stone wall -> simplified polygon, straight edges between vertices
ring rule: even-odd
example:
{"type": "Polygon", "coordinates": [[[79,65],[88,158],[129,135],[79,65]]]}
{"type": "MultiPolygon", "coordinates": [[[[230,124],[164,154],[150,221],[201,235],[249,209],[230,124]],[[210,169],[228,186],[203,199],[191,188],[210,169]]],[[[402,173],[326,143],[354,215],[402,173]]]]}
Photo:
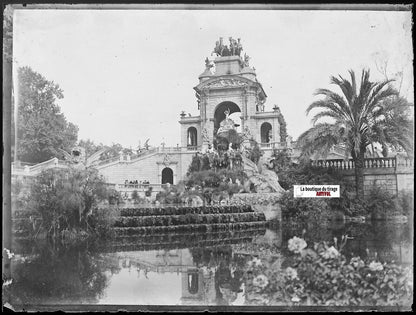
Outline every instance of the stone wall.
{"type": "MultiPolygon", "coordinates": [[[[386,169],[369,169],[364,171],[364,191],[367,195],[371,189],[375,187],[379,187],[383,190],[395,195],[398,191],[396,173],[395,175],[394,170],[386,169]]],[[[349,174],[345,174],[345,178],[352,183],[356,182],[355,181],[354,171],[348,171],[350,172],[342,171],[349,174]]]]}
{"type": "Polygon", "coordinates": [[[116,161],[104,165],[100,165],[97,167],[99,171],[105,178],[108,183],[119,184],[124,184],[125,180],[135,180],[142,181],[146,180],[150,182],[150,184],[161,184],[162,178],[162,170],[166,167],[172,168],[173,173],[173,184],[176,184],[185,177],[195,151],[185,151],[181,150],[176,152],[171,148],[164,150],[160,148],[160,150],[154,153],[129,161],[116,161]]]}

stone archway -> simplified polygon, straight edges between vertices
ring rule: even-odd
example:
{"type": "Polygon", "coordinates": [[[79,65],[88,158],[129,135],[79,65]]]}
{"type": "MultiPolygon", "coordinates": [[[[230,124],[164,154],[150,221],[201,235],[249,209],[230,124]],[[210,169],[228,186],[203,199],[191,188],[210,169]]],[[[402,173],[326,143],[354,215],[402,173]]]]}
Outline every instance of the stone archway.
{"type": "Polygon", "coordinates": [[[261,143],[269,143],[271,139],[272,135],[272,126],[270,123],[266,122],[265,122],[261,125],[260,129],[261,141],[261,143]]]}
{"type": "MultiPolygon", "coordinates": [[[[226,117],[224,112],[228,109],[230,110],[230,115],[234,113],[241,112],[241,110],[239,106],[233,102],[229,101],[224,101],[217,105],[217,106],[214,113],[214,135],[215,137],[216,133],[220,126],[220,124],[226,117]]],[[[238,124],[240,123],[241,125],[241,120],[239,121],[235,121],[235,117],[233,117],[234,122],[238,124]]]]}
{"type": "Polygon", "coordinates": [[[166,183],[173,184],[173,170],[171,168],[167,167],[165,167],[162,171],[162,184],[168,184],[166,183]]]}

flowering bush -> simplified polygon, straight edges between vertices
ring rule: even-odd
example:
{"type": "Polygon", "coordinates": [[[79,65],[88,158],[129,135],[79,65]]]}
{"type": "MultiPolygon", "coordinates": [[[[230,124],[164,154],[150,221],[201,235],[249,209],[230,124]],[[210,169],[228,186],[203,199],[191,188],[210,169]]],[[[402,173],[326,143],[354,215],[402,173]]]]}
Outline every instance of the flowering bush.
{"type": "Polygon", "coordinates": [[[346,257],[340,253],[342,247],[330,246],[325,242],[317,243],[312,248],[308,248],[306,243],[302,238],[294,237],[288,243],[289,250],[293,252],[293,256],[288,259],[290,266],[281,271],[277,261],[269,260],[259,263],[256,259],[248,262],[246,298],[250,304],[275,305],[307,305],[330,306],[392,306],[411,307],[413,294],[412,269],[408,267],[403,267],[392,264],[383,263],[376,261],[365,261],[358,257],[354,257],[347,261],[346,257]]]}
{"type": "Polygon", "coordinates": [[[295,236],[291,239],[289,240],[288,245],[289,250],[295,253],[300,253],[303,249],[307,247],[307,246],[306,242],[302,239],[295,236]]]}

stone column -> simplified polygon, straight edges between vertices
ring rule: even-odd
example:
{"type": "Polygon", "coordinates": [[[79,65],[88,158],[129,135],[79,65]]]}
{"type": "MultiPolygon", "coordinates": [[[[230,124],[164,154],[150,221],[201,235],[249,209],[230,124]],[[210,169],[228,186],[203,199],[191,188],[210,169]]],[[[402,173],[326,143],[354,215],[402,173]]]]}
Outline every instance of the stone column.
{"type": "Polygon", "coordinates": [[[243,109],[242,110],[242,130],[244,130],[244,128],[246,125],[246,121],[248,116],[247,113],[247,106],[248,100],[249,86],[245,85],[243,89],[242,98],[243,109]]]}

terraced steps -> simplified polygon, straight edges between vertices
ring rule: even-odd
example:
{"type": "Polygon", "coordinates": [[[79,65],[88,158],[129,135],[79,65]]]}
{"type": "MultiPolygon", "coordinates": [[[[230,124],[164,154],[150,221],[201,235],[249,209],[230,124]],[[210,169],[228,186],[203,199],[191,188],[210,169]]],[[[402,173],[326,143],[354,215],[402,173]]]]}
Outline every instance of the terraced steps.
{"type": "Polygon", "coordinates": [[[236,206],[217,206],[195,207],[181,207],[171,206],[156,208],[126,208],[120,209],[120,215],[124,217],[131,216],[159,216],[176,215],[199,214],[210,214],[231,213],[235,213],[254,212],[251,207],[247,205],[240,206],[236,206]]]}
{"type": "Polygon", "coordinates": [[[175,207],[153,208],[135,208],[121,209],[119,216],[114,224],[113,229],[117,236],[148,235],[165,233],[192,232],[190,231],[201,232],[226,231],[233,230],[240,230],[256,228],[264,228],[266,224],[266,219],[264,213],[256,212],[249,206],[244,206],[219,206],[197,207],[175,207]]]}
{"type": "Polygon", "coordinates": [[[248,243],[252,242],[253,238],[264,234],[266,230],[263,226],[257,228],[246,229],[236,231],[236,230],[207,233],[200,233],[196,232],[190,233],[176,233],[149,235],[137,235],[121,237],[116,238],[100,250],[103,252],[134,251],[143,251],[165,249],[175,249],[201,247],[220,246],[222,245],[248,243]]]}

